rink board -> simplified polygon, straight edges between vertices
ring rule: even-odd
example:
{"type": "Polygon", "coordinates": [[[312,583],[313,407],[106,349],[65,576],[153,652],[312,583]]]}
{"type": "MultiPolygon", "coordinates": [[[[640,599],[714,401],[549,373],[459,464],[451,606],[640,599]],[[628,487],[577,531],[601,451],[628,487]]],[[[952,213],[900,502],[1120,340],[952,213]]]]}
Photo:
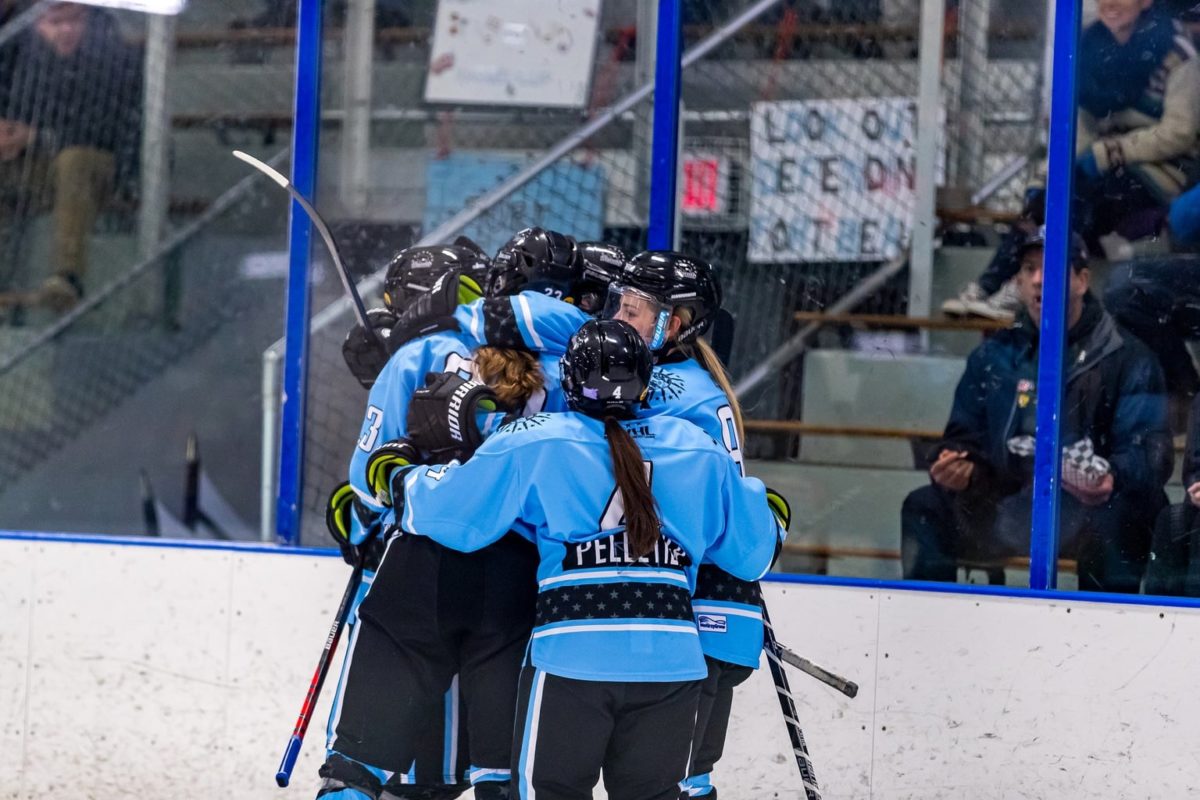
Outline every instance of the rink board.
{"type": "MultiPolygon", "coordinates": [[[[1200,781],[1200,699],[1194,674],[1200,651],[1200,613],[1193,609],[773,583],[765,587],[781,641],[799,653],[860,683],[860,695],[851,701],[801,674],[791,673],[801,719],[825,798],[1186,797],[1200,781]]],[[[274,774],[349,570],[336,558],[267,552],[0,539],[0,753],[0,798],[81,797],[313,797],[332,677],[289,790],[275,788],[274,774]]],[[[715,776],[724,797],[735,798],[802,798],[768,672],[763,668],[738,692],[727,750],[715,776]]]]}

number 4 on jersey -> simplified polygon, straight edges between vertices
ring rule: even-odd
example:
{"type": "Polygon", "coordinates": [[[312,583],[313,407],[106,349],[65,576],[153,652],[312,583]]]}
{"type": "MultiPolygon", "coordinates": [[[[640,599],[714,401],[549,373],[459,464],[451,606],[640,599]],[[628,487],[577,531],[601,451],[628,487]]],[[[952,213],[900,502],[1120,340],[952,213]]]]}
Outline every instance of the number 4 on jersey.
{"type": "MultiPolygon", "coordinates": [[[[613,488],[600,520],[599,529],[603,531],[617,528],[625,525],[625,508],[623,496],[618,486],[613,488]]],[[[652,486],[653,474],[653,463],[646,459],[643,463],[647,484],[652,486]]]]}

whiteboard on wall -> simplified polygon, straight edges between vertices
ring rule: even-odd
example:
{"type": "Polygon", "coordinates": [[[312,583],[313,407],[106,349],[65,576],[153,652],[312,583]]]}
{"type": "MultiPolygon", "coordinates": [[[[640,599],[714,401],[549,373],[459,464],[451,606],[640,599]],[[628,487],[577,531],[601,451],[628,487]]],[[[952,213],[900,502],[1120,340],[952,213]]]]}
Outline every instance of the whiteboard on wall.
{"type": "Polygon", "coordinates": [[[438,8],[425,91],[426,102],[522,106],[582,107],[586,104],[596,45],[601,0],[440,0],[438,8]]]}

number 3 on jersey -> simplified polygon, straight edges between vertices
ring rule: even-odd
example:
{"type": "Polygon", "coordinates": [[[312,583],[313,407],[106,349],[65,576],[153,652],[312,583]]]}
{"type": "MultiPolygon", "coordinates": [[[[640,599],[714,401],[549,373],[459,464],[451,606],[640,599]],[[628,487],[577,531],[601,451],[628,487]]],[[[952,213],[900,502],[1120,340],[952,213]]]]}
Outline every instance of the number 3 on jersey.
{"type": "Polygon", "coordinates": [[[358,448],[366,452],[370,452],[374,450],[381,426],[383,414],[382,409],[372,405],[368,406],[365,422],[366,426],[364,431],[358,442],[358,448]]]}
{"type": "MultiPolygon", "coordinates": [[[[623,496],[619,487],[614,487],[602,514],[599,525],[600,530],[609,530],[623,526],[625,522],[625,509],[623,496]]],[[[653,474],[653,466],[652,461],[643,461],[647,484],[652,486],[653,474]]]]}
{"type": "Polygon", "coordinates": [[[744,460],[744,452],[740,445],[735,417],[730,405],[722,405],[716,413],[721,426],[723,444],[737,465],[740,474],[745,477],[744,460]]]}

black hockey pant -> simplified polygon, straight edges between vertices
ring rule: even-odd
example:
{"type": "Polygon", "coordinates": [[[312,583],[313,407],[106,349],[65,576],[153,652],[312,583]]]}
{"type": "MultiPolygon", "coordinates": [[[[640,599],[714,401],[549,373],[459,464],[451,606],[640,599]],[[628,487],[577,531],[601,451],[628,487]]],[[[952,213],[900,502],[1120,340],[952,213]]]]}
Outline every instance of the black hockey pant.
{"type": "Polygon", "coordinates": [[[422,785],[443,783],[443,764],[452,762],[446,751],[454,742],[446,733],[430,731],[427,721],[443,714],[444,697],[457,674],[462,704],[460,718],[465,721],[473,784],[508,784],[517,682],[536,607],[537,550],[525,540],[514,534],[476,553],[466,554],[443,548],[424,536],[403,535],[390,542],[373,584],[359,610],[360,626],[348,668],[341,712],[332,749],[357,761],[410,775],[409,781],[422,785]]]}
{"type": "Polygon", "coordinates": [[[691,763],[688,773],[688,789],[681,796],[703,797],[713,800],[717,797],[709,776],[715,764],[722,757],[731,711],[734,689],[752,674],[753,668],[707,657],[708,675],[701,685],[691,763]]]}
{"type": "Polygon", "coordinates": [[[513,796],[528,800],[590,800],[602,772],[608,800],[676,800],[688,763],[701,682],[607,682],[574,680],[553,675],[527,664],[522,670],[513,751],[513,796]]]}

